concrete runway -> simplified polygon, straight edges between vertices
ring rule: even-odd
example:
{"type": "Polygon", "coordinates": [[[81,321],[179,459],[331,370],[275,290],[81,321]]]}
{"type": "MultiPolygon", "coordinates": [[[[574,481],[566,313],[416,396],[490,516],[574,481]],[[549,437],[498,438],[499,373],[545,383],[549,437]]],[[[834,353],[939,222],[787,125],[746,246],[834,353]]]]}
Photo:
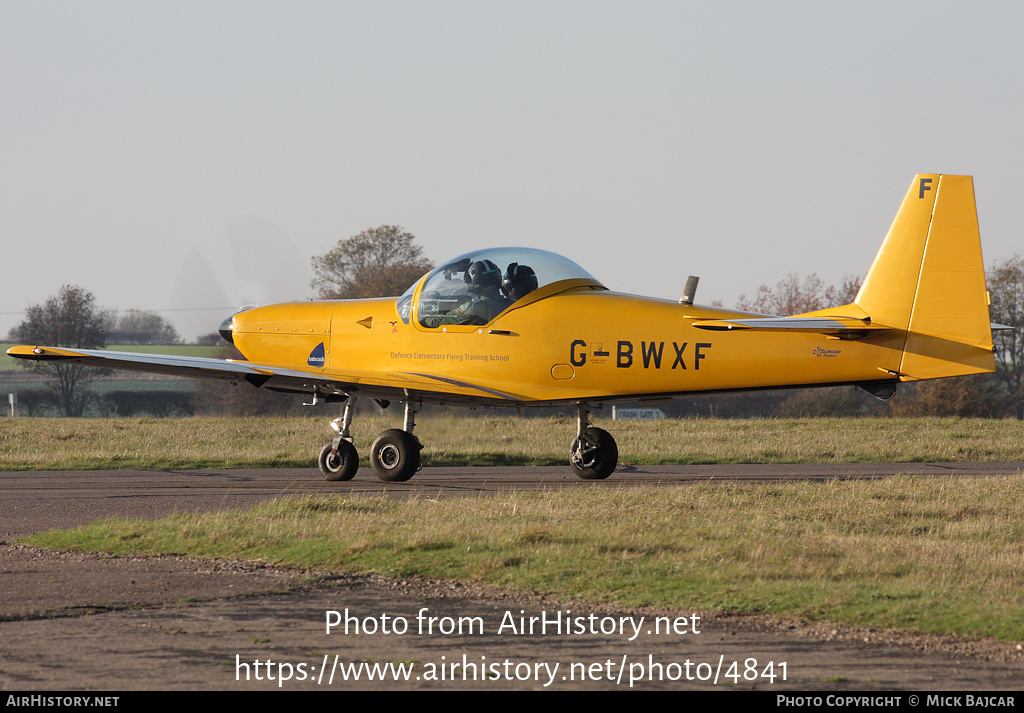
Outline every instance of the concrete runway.
{"type": "MultiPolygon", "coordinates": [[[[439,681],[422,674],[404,681],[336,683],[332,686],[369,690],[506,689],[622,690],[625,684],[610,677],[613,661],[620,671],[657,671],[661,678],[639,682],[641,689],[879,691],[1018,691],[1024,666],[1015,645],[941,640],[882,631],[807,627],[805,623],[702,614],[701,632],[629,639],[615,634],[507,636],[495,631],[503,612],[542,617],[569,608],[578,613],[618,617],[654,616],[655,612],[551,601],[532,595],[446,582],[407,581],[368,576],[297,573],[246,563],[221,563],[172,557],[140,558],[52,552],[16,546],[15,540],[33,532],[74,526],[107,517],[156,518],[170,513],[244,507],[283,495],[347,493],[401,497],[487,496],[504,491],[579,488],[680,487],[713,480],[757,482],[873,478],[904,474],[997,477],[1024,472],[1024,463],[947,463],[929,464],[742,465],[625,467],[603,482],[580,481],[565,467],[515,468],[425,468],[406,484],[382,484],[365,468],[349,483],[324,482],[315,469],[154,471],[0,472],[0,593],[0,690],[273,690],[282,682],[255,677],[257,661],[313,669],[328,661],[416,661],[420,672],[464,656],[469,666],[505,662],[506,668],[487,678],[439,681]],[[324,635],[325,611],[345,608],[371,619],[386,614],[412,620],[424,606],[439,617],[478,617],[489,629],[481,636],[324,635]],[[716,662],[743,667],[749,661],[786,665],[786,680],[732,681],[723,686],[683,675],[685,661],[705,666],[693,673],[708,673],[716,662]],[[589,673],[583,680],[569,674],[572,665],[589,673]],[[653,660],[669,667],[643,669],[653,660]],[[558,665],[558,676],[543,676],[558,665]]],[[[290,680],[287,689],[323,689],[311,678],[290,680]]],[[[697,613],[681,609],[656,613],[692,618],[697,613]]]]}

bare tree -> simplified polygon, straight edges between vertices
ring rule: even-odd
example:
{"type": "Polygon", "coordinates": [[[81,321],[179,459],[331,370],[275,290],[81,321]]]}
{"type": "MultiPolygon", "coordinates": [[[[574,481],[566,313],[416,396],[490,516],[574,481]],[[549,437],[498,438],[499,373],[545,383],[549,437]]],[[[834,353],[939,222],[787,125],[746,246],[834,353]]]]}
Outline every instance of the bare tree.
{"type": "Polygon", "coordinates": [[[841,286],[828,286],[814,273],[801,280],[795,273],[790,273],[785,280],[779,281],[774,289],[764,284],[759,287],[756,296],[751,300],[744,295],[740,296],[737,308],[744,311],[783,316],[799,314],[852,303],[860,288],[860,278],[844,276],[841,286]]]}
{"type": "MultiPolygon", "coordinates": [[[[801,279],[796,273],[790,273],[787,278],[777,283],[774,289],[764,284],[760,286],[753,300],[741,295],[736,307],[743,311],[782,316],[800,314],[842,305],[853,302],[860,287],[860,278],[845,276],[839,286],[826,285],[815,273],[801,279]]],[[[856,415],[864,410],[865,399],[849,387],[832,387],[787,392],[782,400],[773,407],[776,414],[791,416],[856,415]]],[[[738,401],[745,397],[736,397],[738,401]]]]}
{"type": "MultiPolygon", "coordinates": [[[[107,344],[109,317],[96,307],[94,295],[81,287],[64,285],[57,294],[41,305],[31,305],[26,310],[25,319],[11,331],[12,338],[25,344],[77,348],[102,348],[107,344]]],[[[52,361],[23,363],[27,367],[53,377],[55,400],[63,414],[70,417],[82,416],[92,394],[80,387],[104,375],[105,371],[52,361]]]]}
{"type": "Polygon", "coordinates": [[[181,339],[175,328],[165,318],[154,312],[135,309],[130,309],[117,317],[109,335],[109,341],[114,344],[165,345],[179,344],[181,339]]]}
{"type": "Polygon", "coordinates": [[[422,248],[415,243],[415,237],[398,226],[383,225],[362,232],[346,240],[341,240],[331,251],[311,259],[315,275],[311,285],[318,290],[318,295],[321,299],[382,297],[401,294],[417,279],[432,268],[433,264],[423,255],[422,248]]]}
{"type": "Polygon", "coordinates": [[[1019,419],[1024,419],[1024,264],[1020,254],[993,264],[988,271],[987,279],[990,292],[990,317],[993,322],[1016,328],[1012,330],[1000,330],[993,332],[997,376],[1006,393],[1008,409],[1019,419]]]}

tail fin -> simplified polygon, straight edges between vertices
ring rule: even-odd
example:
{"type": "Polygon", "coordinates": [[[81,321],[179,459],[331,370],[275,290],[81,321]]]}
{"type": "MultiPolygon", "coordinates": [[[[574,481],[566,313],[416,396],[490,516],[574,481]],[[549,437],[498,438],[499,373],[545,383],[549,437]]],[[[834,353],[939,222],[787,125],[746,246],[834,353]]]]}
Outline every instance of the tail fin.
{"type": "Polygon", "coordinates": [[[855,301],[875,324],[905,331],[906,337],[898,376],[904,381],[981,373],[994,371],[991,329],[972,176],[918,175],[913,182],[855,301]]]}

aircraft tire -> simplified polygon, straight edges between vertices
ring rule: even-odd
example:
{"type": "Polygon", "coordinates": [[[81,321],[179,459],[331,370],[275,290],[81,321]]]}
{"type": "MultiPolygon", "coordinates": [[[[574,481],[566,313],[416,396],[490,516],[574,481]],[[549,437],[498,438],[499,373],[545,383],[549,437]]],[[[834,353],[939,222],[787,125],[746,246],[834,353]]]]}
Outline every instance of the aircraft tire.
{"type": "Polygon", "coordinates": [[[343,439],[339,444],[337,453],[332,459],[331,454],[332,442],[327,443],[321,450],[318,457],[318,466],[326,481],[347,481],[353,478],[358,468],[358,454],[353,444],[343,439]]]}
{"type": "Polygon", "coordinates": [[[587,436],[592,440],[595,446],[593,450],[589,452],[581,458],[577,457],[577,444],[578,439],[574,438],[570,450],[570,464],[573,471],[580,479],[595,480],[605,479],[610,476],[617,466],[618,452],[616,443],[612,435],[603,429],[592,427],[586,429],[587,436]]]}
{"type": "Polygon", "coordinates": [[[386,482],[404,482],[410,479],[420,467],[420,444],[414,435],[399,429],[389,429],[380,434],[372,445],[370,459],[376,478],[386,482]]]}

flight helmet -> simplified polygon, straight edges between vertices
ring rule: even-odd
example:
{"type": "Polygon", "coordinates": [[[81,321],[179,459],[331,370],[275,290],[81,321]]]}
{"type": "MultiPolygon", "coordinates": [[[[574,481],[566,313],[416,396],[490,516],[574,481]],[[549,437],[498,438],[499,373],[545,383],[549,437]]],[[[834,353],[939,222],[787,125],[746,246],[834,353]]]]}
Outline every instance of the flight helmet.
{"type": "Polygon", "coordinates": [[[538,288],[538,279],[535,272],[531,267],[513,262],[509,264],[502,282],[503,291],[509,299],[515,301],[538,288]]]}
{"type": "Polygon", "coordinates": [[[484,259],[472,263],[467,270],[465,274],[465,280],[470,286],[470,290],[477,293],[480,293],[489,288],[500,289],[501,285],[501,274],[499,269],[494,263],[489,260],[484,259]]]}

